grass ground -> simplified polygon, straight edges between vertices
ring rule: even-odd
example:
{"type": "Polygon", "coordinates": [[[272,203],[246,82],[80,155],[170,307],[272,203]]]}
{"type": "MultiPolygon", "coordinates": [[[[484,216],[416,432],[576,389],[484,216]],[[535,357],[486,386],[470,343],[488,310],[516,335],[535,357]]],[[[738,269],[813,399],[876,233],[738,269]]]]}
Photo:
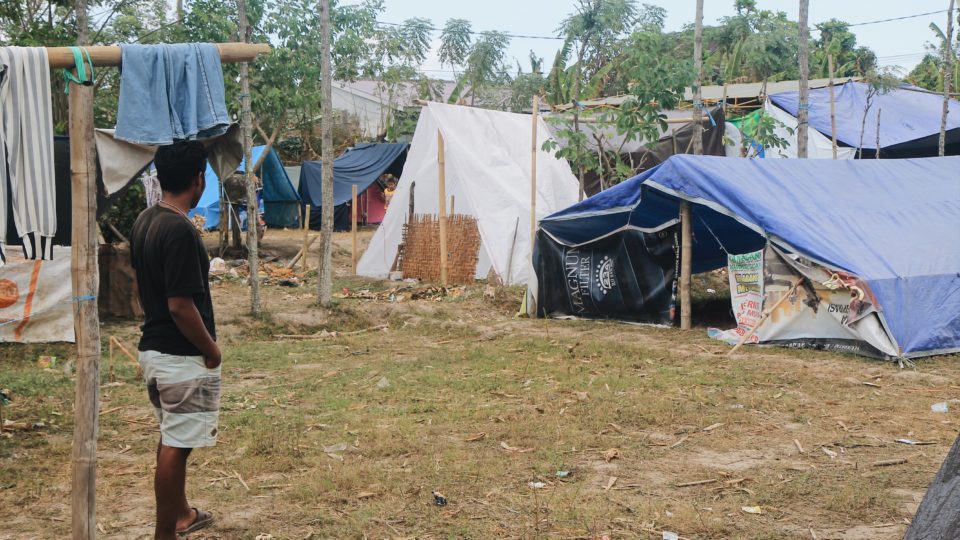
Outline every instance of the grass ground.
{"type": "MultiPolygon", "coordinates": [[[[239,282],[219,282],[213,290],[225,360],[220,442],[216,448],[199,450],[191,457],[188,491],[194,504],[218,513],[219,525],[194,539],[315,538],[660,538],[666,529],[686,538],[798,538],[891,539],[900,537],[958,431],[957,412],[931,413],[931,403],[960,398],[958,357],[923,359],[914,370],[852,356],[756,347],[728,359],[727,347],[706,339],[703,327],[691,332],[599,322],[514,319],[521,291],[474,285],[448,297],[396,301],[342,298],[329,311],[314,306],[310,279],[304,288],[264,287],[266,316],[256,320],[246,315],[247,288],[239,282]],[[283,339],[279,335],[310,334],[325,330],[344,333],[322,339],[283,339]],[[915,447],[894,442],[901,437],[935,444],[915,447]],[[903,458],[906,462],[886,467],[874,463],[903,458]],[[438,506],[433,492],[441,493],[449,504],[438,506]]],[[[37,368],[39,354],[70,358],[69,346],[2,346],[0,384],[15,399],[4,416],[18,422],[44,422],[44,427],[0,437],[0,539],[69,537],[70,462],[73,380],[60,371],[37,368]]],[[[131,363],[116,357],[112,383],[104,360],[99,450],[98,521],[103,538],[152,538],[152,468],[157,435],[145,392],[131,363]]],[[[340,248],[335,289],[384,291],[396,285],[348,278],[349,255],[340,248]]],[[[138,330],[132,322],[109,322],[101,330],[134,347],[138,330]]],[[[271,230],[265,242],[288,255],[297,238],[271,230]]]]}

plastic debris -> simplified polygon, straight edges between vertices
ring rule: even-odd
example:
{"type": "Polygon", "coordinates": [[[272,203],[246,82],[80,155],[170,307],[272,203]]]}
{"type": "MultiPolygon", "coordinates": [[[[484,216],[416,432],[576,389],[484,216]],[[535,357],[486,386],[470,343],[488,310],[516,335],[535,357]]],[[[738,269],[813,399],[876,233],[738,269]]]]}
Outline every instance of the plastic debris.
{"type": "Polygon", "coordinates": [[[561,478],[568,478],[572,475],[572,471],[562,470],[560,470],[556,472],[556,477],[561,478]]]}
{"type": "Polygon", "coordinates": [[[440,493],[436,491],[431,491],[434,498],[434,504],[437,506],[447,506],[448,502],[445,496],[440,493]]]}
{"type": "Polygon", "coordinates": [[[216,257],[211,259],[209,265],[209,271],[212,273],[221,273],[226,271],[226,262],[221,257],[216,257]]]}
{"type": "Polygon", "coordinates": [[[536,482],[532,481],[528,483],[528,486],[533,489],[542,489],[546,487],[546,483],[537,481],[536,482]]]}
{"type": "Polygon", "coordinates": [[[677,533],[669,531],[663,531],[662,536],[662,540],[679,540],[679,536],[677,533]]]}
{"type": "Polygon", "coordinates": [[[935,403],[931,406],[931,411],[935,413],[944,413],[948,412],[948,402],[941,402],[935,403]]]}
{"type": "Polygon", "coordinates": [[[740,508],[744,513],[756,515],[759,515],[763,513],[762,508],[758,506],[744,506],[740,508]]]}
{"type": "Polygon", "coordinates": [[[389,388],[390,384],[389,380],[385,377],[381,377],[377,384],[377,388],[382,389],[389,388]]]}
{"type": "Polygon", "coordinates": [[[57,363],[57,356],[45,356],[39,356],[37,363],[38,367],[42,369],[46,369],[56,367],[57,363]]]}

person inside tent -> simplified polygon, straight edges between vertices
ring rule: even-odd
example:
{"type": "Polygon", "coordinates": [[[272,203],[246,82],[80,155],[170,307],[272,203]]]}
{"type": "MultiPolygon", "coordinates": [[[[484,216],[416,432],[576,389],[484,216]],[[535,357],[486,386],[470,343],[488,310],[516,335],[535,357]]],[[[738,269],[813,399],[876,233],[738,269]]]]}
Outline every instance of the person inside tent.
{"type": "Polygon", "coordinates": [[[140,302],[146,316],[138,349],[149,397],[159,422],[161,438],[158,446],[154,488],[157,506],[155,540],[168,540],[213,525],[213,514],[189,506],[185,492],[186,463],[193,448],[214,446],[217,442],[221,377],[221,353],[216,341],[214,316],[209,284],[209,258],[199,233],[187,213],[197,205],[204,190],[207,154],[201,143],[193,141],[162,146],[157,150],[154,161],[162,194],[159,202],[143,211],[135,222],[130,239],[131,262],[136,274],[140,302]]]}
{"type": "Polygon", "coordinates": [[[385,210],[389,207],[392,197],[396,189],[396,180],[393,175],[388,173],[389,174],[384,175],[386,178],[385,182],[384,197],[385,201],[384,206],[385,210]]]}

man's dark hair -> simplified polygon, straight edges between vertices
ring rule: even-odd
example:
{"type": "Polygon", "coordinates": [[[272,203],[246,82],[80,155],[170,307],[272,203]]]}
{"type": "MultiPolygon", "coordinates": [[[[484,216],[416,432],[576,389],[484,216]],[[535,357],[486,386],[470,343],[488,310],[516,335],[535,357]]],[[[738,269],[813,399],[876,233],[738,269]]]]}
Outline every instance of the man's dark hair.
{"type": "Polygon", "coordinates": [[[158,179],[162,190],[170,193],[177,194],[184,192],[190,187],[199,173],[204,172],[206,168],[208,155],[202,144],[196,141],[180,141],[172,144],[159,147],[154,158],[158,179]]]}

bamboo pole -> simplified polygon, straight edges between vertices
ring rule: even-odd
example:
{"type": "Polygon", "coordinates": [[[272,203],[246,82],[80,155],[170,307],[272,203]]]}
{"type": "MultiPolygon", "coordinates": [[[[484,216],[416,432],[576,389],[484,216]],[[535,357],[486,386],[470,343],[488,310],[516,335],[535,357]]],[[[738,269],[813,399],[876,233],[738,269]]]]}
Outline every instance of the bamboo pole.
{"type": "Polygon", "coordinates": [[[876,129],[876,138],[875,145],[876,143],[875,159],[880,159],[881,148],[880,147],[880,140],[881,118],[882,108],[878,108],[877,120],[876,129]]]}
{"type": "Polygon", "coordinates": [[[438,129],[438,176],[439,210],[440,260],[440,273],[441,285],[446,286],[448,277],[447,229],[447,223],[445,185],[445,153],[444,140],[442,134],[438,129]]]}
{"type": "MultiPolygon", "coordinates": [[[[250,311],[255,317],[261,314],[261,303],[259,273],[258,233],[259,229],[259,205],[257,200],[256,185],[252,155],[252,117],[248,61],[240,62],[241,102],[241,123],[245,165],[244,170],[247,198],[247,239],[248,261],[250,292],[250,311]]],[[[239,34],[239,41],[245,42],[249,41],[248,30],[248,23],[245,0],[238,0],[239,34]]]]}
{"type": "Polygon", "coordinates": [[[450,197],[450,201],[449,216],[453,216],[455,213],[455,195],[451,195],[450,197]]]}
{"type": "Polygon", "coordinates": [[[837,159],[837,135],[836,122],[835,105],[834,82],[834,59],[832,53],[828,55],[829,85],[830,113],[831,123],[832,157],[833,159],[837,159]]]}
{"type": "Polygon", "coordinates": [[[691,301],[690,297],[692,269],[692,238],[691,211],[689,202],[683,201],[680,206],[681,233],[682,241],[681,245],[680,290],[680,326],[682,330],[689,330],[692,326],[691,301]]]}
{"type": "Polygon", "coordinates": [[[352,248],[351,252],[352,266],[352,271],[355,276],[357,272],[357,254],[358,248],[357,225],[357,219],[358,215],[357,208],[357,188],[356,184],[352,184],[351,223],[351,232],[352,248]]]}
{"type": "MultiPolygon", "coordinates": [[[[692,229],[690,204],[686,201],[682,201],[680,207],[681,231],[681,263],[679,280],[680,304],[680,326],[682,330],[690,330],[692,325],[691,300],[690,296],[692,275],[692,229]]],[[[703,0],[697,0],[696,7],[694,45],[695,76],[694,87],[694,129],[692,141],[694,155],[702,155],[702,96],[701,89],[703,65],[702,50],[703,0]]]]}
{"type": "Polygon", "coordinates": [[[695,66],[694,81],[694,108],[693,117],[694,127],[692,142],[694,155],[702,155],[702,133],[703,129],[702,122],[703,114],[702,91],[701,87],[703,74],[702,36],[703,28],[703,0],[696,0],[696,6],[694,44],[694,62],[695,66]]]}
{"type": "Polygon", "coordinates": [[[308,243],[309,232],[310,228],[310,221],[311,205],[307,203],[305,213],[303,240],[302,256],[303,264],[303,271],[305,274],[308,270],[308,263],[307,250],[312,242],[308,243]]]}
{"type": "Polygon", "coordinates": [[[799,101],[797,118],[798,122],[797,133],[797,158],[808,158],[809,98],[809,66],[808,55],[809,29],[808,22],[809,0],[800,0],[799,13],[799,42],[798,50],[799,72],[799,101]]]}
{"type": "MultiPolygon", "coordinates": [[[[77,352],[74,417],[75,421],[72,451],[72,495],[71,512],[73,539],[78,540],[93,540],[96,536],[96,494],[97,428],[99,420],[100,346],[100,332],[96,299],[99,285],[98,251],[96,217],[96,150],[93,139],[93,86],[72,85],[69,97],[69,126],[72,211],[71,260],[73,294],[77,299],[74,304],[74,321],[77,352]]],[[[75,4],[78,32],[77,43],[82,45],[88,41],[88,17],[86,0],[76,0],[75,4]]]]}
{"type": "Polygon", "coordinates": [[[950,0],[946,33],[946,62],[944,68],[944,86],[943,91],[944,95],[942,109],[941,123],[938,144],[938,156],[945,156],[946,128],[949,111],[949,105],[955,58],[953,50],[954,10],[955,0],[950,0]]]}
{"type": "Polygon", "coordinates": [[[536,217],[537,195],[537,153],[538,131],[539,96],[534,94],[533,100],[531,130],[531,191],[530,195],[531,199],[530,222],[530,247],[531,251],[530,256],[531,262],[533,256],[534,240],[536,236],[536,231],[537,221],[536,217]]]}
{"type": "MultiPolygon", "coordinates": [[[[235,63],[254,60],[258,55],[271,53],[271,45],[264,43],[253,44],[241,43],[220,43],[216,45],[219,51],[222,63],[235,63]]],[[[86,50],[89,54],[94,65],[98,67],[121,66],[121,48],[117,46],[86,46],[86,50]]],[[[51,68],[71,68],[75,66],[74,56],[70,47],[47,47],[49,63],[51,68]]]]}

